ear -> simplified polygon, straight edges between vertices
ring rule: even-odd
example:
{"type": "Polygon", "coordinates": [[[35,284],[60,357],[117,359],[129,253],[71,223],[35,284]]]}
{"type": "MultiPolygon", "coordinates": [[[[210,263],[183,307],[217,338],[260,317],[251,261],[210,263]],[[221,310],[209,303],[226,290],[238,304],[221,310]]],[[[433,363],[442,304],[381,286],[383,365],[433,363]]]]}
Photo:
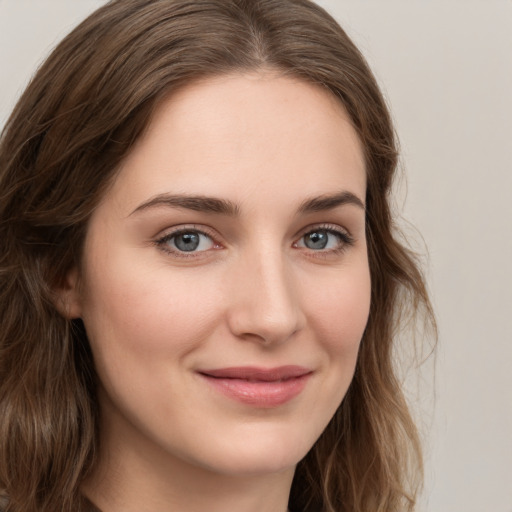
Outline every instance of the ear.
{"type": "Polygon", "coordinates": [[[55,297],[54,304],[61,315],[68,319],[80,318],[82,314],[82,310],[80,292],[80,286],[78,269],[74,268],[68,272],[64,281],[54,289],[54,295],[55,297]]]}

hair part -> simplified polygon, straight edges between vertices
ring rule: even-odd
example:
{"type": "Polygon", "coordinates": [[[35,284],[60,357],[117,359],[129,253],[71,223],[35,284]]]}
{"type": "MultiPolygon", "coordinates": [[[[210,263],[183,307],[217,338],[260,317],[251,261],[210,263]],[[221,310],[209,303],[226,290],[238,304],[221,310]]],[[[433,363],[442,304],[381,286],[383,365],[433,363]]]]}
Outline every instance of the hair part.
{"type": "Polygon", "coordinates": [[[5,512],[82,511],[86,505],[79,493],[82,480],[94,469],[98,450],[98,413],[95,394],[96,374],[82,321],[66,319],[55,306],[55,292],[71,269],[79,265],[89,217],[114,178],[121,163],[149,123],[162,100],[193,81],[221,74],[271,69],[328,89],[344,106],[364,148],[367,174],[366,229],[372,286],[370,315],[361,346],[354,379],[337,413],[305,459],[297,467],[290,500],[290,508],[331,512],[412,511],[422,468],[420,442],[393,366],[393,338],[405,312],[422,313],[435,325],[424,282],[413,254],[399,243],[389,205],[389,194],[397,164],[397,147],[390,115],[374,78],[363,57],[339,25],[320,7],[306,0],[113,0],[90,16],[57,46],[30,83],[10,117],[0,139],[0,440],[0,496],[6,500],[5,512]],[[420,475],[411,485],[407,475],[420,475]]]}

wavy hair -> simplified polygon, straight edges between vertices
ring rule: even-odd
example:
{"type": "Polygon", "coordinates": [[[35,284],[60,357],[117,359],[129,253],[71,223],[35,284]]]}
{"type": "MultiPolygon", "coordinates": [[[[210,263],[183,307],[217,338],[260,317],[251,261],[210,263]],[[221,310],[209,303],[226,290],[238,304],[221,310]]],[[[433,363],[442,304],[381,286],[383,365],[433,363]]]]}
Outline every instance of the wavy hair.
{"type": "Polygon", "coordinates": [[[6,512],[74,512],[88,508],[79,490],[82,481],[94,469],[98,451],[98,410],[95,393],[96,376],[88,343],[81,320],[67,320],[56,310],[54,292],[70,269],[79,264],[89,217],[161,101],[179,88],[203,77],[270,68],[326,89],[343,104],[364,147],[367,178],[367,213],[366,226],[372,287],[369,319],[360,348],[354,379],[339,409],[320,438],[297,467],[290,498],[290,509],[335,512],[388,512],[413,510],[422,467],[420,443],[393,364],[394,338],[406,315],[421,313],[434,322],[424,282],[413,254],[399,241],[390,208],[390,192],[397,165],[397,145],[391,119],[377,83],[360,52],[332,17],[312,1],[302,0],[113,0],[92,14],[58,45],[34,76],[8,120],[0,140],[0,498],[6,512]]]}

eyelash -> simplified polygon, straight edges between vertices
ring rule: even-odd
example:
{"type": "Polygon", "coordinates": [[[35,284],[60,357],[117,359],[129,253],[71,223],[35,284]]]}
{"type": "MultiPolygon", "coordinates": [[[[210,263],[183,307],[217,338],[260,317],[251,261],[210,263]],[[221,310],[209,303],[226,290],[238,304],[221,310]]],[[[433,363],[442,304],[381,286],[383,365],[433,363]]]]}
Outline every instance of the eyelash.
{"type": "Polygon", "coordinates": [[[306,228],[297,241],[293,245],[299,249],[304,249],[314,257],[327,258],[330,256],[335,256],[344,253],[346,250],[354,245],[355,239],[351,236],[347,230],[343,229],[338,226],[329,224],[322,224],[306,228]],[[315,250],[304,247],[297,247],[298,242],[309,234],[315,233],[316,232],[324,232],[334,236],[338,239],[339,245],[333,249],[321,250],[315,250]]]}
{"type": "MultiPolygon", "coordinates": [[[[344,252],[355,243],[354,239],[346,230],[342,229],[338,226],[328,224],[324,224],[306,228],[297,241],[293,243],[293,247],[309,252],[316,257],[328,257],[332,255],[338,255],[344,252]],[[339,246],[333,249],[321,250],[323,249],[316,250],[305,247],[298,247],[297,245],[305,236],[317,232],[324,232],[334,236],[339,240],[339,246]]],[[[221,244],[216,241],[215,235],[202,227],[200,228],[194,225],[177,228],[176,229],[155,240],[154,244],[161,250],[178,258],[197,258],[199,254],[205,253],[212,249],[201,251],[192,251],[188,252],[175,249],[170,249],[167,244],[176,237],[183,234],[194,233],[208,237],[214,245],[213,249],[217,249],[221,248],[221,244]]]]}
{"type": "Polygon", "coordinates": [[[208,251],[191,251],[187,253],[186,251],[181,251],[177,249],[170,249],[167,244],[174,238],[183,234],[194,233],[205,236],[212,240],[214,247],[218,249],[220,245],[215,239],[215,235],[202,227],[200,228],[192,225],[179,228],[166,234],[155,241],[155,245],[161,250],[178,258],[197,258],[199,253],[201,254],[208,251]]]}

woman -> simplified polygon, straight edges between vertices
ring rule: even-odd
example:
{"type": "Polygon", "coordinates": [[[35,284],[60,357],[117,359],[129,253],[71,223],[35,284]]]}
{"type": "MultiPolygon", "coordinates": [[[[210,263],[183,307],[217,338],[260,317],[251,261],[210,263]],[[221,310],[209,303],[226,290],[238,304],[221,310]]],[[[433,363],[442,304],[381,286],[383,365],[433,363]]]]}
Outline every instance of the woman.
{"type": "Polygon", "coordinates": [[[34,77],[7,123],[0,145],[0,266],[0,486],[6,511],[147,510],[385,511],[413,510],[421,469],[420,445],[392,364],[393,337],[407,310],[430,309],[422,278],[412,257],[394,236],[388,198],[398,156],[389,114],[374,79],[357,49],[329,15],[308,0],[114,0],[98,10],[63,40],[34,77]]]}

